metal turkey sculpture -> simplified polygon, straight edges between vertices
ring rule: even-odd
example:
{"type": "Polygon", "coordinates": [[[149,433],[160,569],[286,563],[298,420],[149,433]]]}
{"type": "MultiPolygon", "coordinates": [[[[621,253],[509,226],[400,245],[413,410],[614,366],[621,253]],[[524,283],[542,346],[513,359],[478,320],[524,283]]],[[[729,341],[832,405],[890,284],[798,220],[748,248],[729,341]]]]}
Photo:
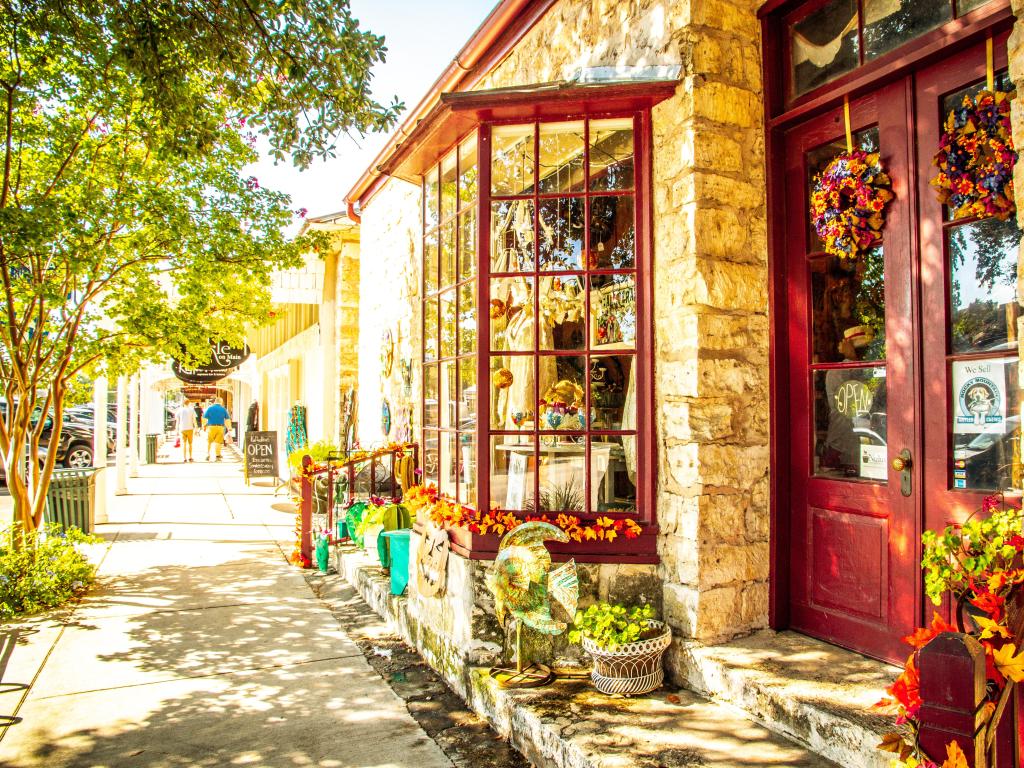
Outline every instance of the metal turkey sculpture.
{"type": "Polygon", "coordinates": [[[523,666],[521,630],[522,624],[544,634],[557,635],[565,631],[567,623],[552,617],[552,602],[561,606],[570,618],[574,616],[578,598],[578,582],[576,566],[573,559],[554,569],[550,554],[544,544],[545,540],[568,542],[569,538],[565,532],[551,524],[542,522],[529,522],[518,526],[503,537],[494,563],[487,577],[487,583],[495,597],[497,618],[504,628],[510,620],[516,622],[516,664],[515,668],[493,667],[489,673],[505,687],[531,687],[546,684],[553,676],[547,665],[535,663],[523,666]]]}

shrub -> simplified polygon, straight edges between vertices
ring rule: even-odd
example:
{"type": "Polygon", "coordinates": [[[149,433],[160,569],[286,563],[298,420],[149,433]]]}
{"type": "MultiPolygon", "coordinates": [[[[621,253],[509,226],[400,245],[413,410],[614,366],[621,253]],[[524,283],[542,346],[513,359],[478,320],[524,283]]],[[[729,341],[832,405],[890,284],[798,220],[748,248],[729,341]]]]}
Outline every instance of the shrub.
{"type": "Polygon", "coordinates": [[[60,606],[84,591],[94,582],[96,569],[81,550],[81,545],[101,542],[98,537],[87,535],[75,527],[65,531],[56,525],[47,525],[45,529],[26,533],[16,524],[4,536],[0,548],[0,621],[60,606]]]}
{"type": "Polygon", "coordinates": [[[574,628],[568,634],[568,640],[573,643],[579,643],[584,636],[603,649],[613,649],[619,646],[660,635],[663,630],[659,628],[652,628],[650,623],[654,618],[654,609],[649,605],[627,607],[620,605],[610,605],[606,603],[597,603],[576,614],[573,624],[574,628]]]}

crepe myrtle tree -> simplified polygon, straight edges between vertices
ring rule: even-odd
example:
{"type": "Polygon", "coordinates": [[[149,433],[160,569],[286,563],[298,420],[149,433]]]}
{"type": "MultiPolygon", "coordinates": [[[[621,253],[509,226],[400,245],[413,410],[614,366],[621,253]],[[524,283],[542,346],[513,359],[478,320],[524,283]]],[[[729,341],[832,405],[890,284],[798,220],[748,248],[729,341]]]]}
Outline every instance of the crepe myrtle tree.
{"type": "Polygon", "coordinates": [[[296,264],[301,252],[324,245],[317,234],[290,241],[281,232],[293,221],[287,196],[265,189],[241,170],[256,159],[260,136],[274,157],[306,168],[315,158],[332,156],[340,136],[389,129],[402,105],[376,103],[370,92],[371,66],[384,59],[383,39],[360,29],[345,0],[0,0],[0,347],[0,392],[6,403],[0,423],[0,451],[18,522],[28,531],[40,526],[66,398],[77,376],[102,370],[110,375],[133,371],[143,360],[173,354],[195,363],[209,360],[211,338],[240,342],[242,327],[268,316],[270,271],[296,264]],[[44,414],[52,415],[55,428],[43,461],[37,461],[44,414]]]}

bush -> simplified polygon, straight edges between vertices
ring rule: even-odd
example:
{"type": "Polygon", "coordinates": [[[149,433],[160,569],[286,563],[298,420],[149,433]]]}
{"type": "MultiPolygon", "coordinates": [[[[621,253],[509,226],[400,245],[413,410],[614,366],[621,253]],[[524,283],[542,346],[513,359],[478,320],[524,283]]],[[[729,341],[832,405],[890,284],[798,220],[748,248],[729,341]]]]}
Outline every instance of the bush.
{"type": "Polygon", "coordinates": [[[98,537],[87,535],[75,527],[64,531],[57,525],[49,525],[43,530],[26,533],[16,524],[4,536],[0,548],[0,621],[60,606],[84,591],[94,582],[96,569],[81,550],[81,545],[101,542],[98,537]]]}
{"type": "Polygon", "coordinates": [[[606,603],[597,603],[576,614],[573,624],[573,628],[568,634],[569,642],[579,643],[583,637],[590,639],[599,647],[608,650],[640,640],[660,635],[663,630],[659,628],[652,628],[650,623],[654,618],[654,609],[649,605],[627,607],[620,605],[610,605],[606,603]]]}

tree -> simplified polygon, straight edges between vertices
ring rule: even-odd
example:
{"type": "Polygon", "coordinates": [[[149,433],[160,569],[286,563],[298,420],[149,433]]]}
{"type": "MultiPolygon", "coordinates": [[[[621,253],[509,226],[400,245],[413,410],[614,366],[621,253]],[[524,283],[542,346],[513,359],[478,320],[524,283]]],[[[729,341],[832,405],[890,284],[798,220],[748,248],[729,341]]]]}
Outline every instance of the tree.
{"type": "Polygon", "coordinates": [[[261,133],[275,157],[306,167],[314,157],[332,155],[339,135],[391,127],[402,105],[380,106],[370,95],[370,70],[384,55],[383,39],[360,30],[345,0],[0,0],[0,42],[6,55],[0,63],[0,282],[0,378],[6,403],[0,425],[0,448],[17,519],[29,530],[40,525],[68,389],[79,374],[101,366],[111,375],[132,370],[144,358],[184,352],[190,363],[208,359],[210,338],[239,342],[243,323],[267,317],[269,272],[295,264],[302,250],[319,245],[316,234],[290,243],[281,233],[292,217],[288,197],[265,189],[239,171],[256,158],[255,143],[261,133]],[[38,454],[43,412],[52,414],[55,425],[49,451],[38,454]]]}

